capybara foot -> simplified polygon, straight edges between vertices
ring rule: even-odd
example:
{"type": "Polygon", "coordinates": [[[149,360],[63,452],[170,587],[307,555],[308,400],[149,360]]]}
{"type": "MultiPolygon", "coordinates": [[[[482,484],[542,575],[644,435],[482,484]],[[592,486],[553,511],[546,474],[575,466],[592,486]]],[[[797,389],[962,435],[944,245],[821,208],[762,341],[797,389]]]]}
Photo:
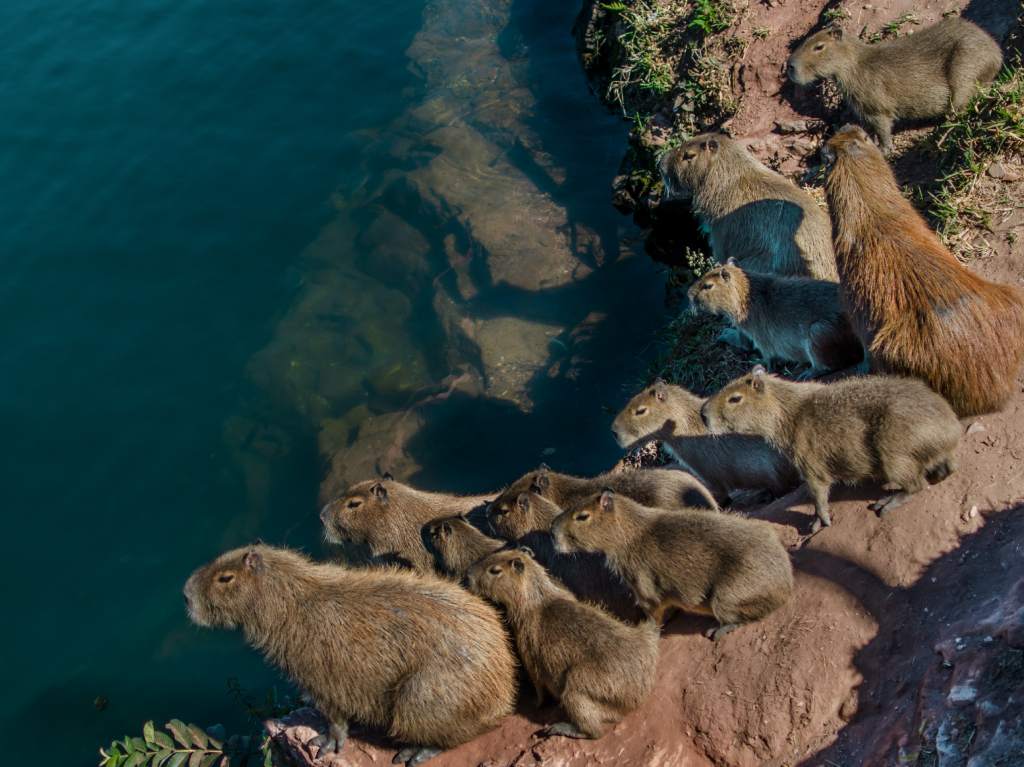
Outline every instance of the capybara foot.
{"type": "Polygon", "coordinates": [[[891,511],[906,502],[910,497],[910,493],[900,492],[883,498],[868,505],[869,509],[875,511],[879,517],[883,517],[891,511]]]}
{"type": "Polygon", "coordinates": [[[541,733],[546,736],[561,736],[573,738],[587,738],[591,737],[579,729],[576,725],[569,722],[558,722],[545,728],[541,733]]]}
{"type": "Polygon", "coordinates": [[[738,628],[739,628],[741,624],[724,624],[714,628],[710,629],[705,632],[705,636],[714,641],[717,641],[738,628]]]}
{"type": "Polygon", "coordinates": [[[440,749],[425,747],[407,747],[398,751],[393,758],[392,764],[400,764],[404,763],[407,767],[415,767],[428,761],[441,753],[440,749]]]}
{"type": "Polygon", "coordinates": [[[832,524],[830,516],[827,514],[820,515],[815,519],[810,528],[811,535],[816,534],[826,527],[828,527],[832,524]]]}
{"type": "Polygon", "coordinates": [[[933,467],[926,473],[926,478],[929,484],[936,484],[948,478],[956,469],[955,463],[952,459],[947,459],[933,467]]]}
{"type": "Polygon", "coordinates": [[[347,725],[331,724],[327,733],[318,736],[306,742],[307,746],[318,748],[318,757],[323,754],[340,753],[347,738],[347,725]]]}

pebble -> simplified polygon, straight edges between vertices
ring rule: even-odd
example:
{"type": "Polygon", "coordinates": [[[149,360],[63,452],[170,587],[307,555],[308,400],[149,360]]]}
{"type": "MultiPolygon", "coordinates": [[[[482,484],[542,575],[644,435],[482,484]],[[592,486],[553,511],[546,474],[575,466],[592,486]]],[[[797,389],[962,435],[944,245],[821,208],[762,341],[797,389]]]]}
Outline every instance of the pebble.
{"type": "Polygon", "coordinates": [[[966,431],[966,434],[970,435],[972,434],[984,432],[986,431],[986,427],[979,421],[975,421],[970,425],[966,431]]]}

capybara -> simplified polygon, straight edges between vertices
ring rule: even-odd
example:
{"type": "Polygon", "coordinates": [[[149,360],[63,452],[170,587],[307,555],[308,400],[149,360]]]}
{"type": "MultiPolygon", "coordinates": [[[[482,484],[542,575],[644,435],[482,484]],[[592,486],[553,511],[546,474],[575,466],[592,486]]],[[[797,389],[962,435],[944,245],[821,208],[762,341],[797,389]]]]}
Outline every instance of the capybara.
{"type": "Polygon", "coordinates": [[[863,349],[841,307],[839,287],[836,283],[800,277],[786,277],[745,271],[732,257],[727,262],[711,269],[689,288],[689,299],[694,310],[707,312],[728,319],[735,329],[749,338],[770,369],[774,360],[803,363],[811,366],[799,377],[809,378],[856,365],[863,360],[863,349]]]}
{"type": "Polygon", "coordinates": [[[643,702],[654,686],[658,649],[659,627],[653,620],[632,627],[618,621],[599,608],[577,600],[571,592],[550,577],[528,549],[512,549],[494,553],[470,567],[468,582],[471,590],[502,607],[514,636],[519,655],[535,690],[539,706],[547,692],[559,700],[570,721],[557,723],[547,728],[547,734],[600,739],[609,725],[614,725],[643,702]]]}
{"type": "Polygon", "coordinates": [[[973,23],[953,16],[907,36],[867,45],[836,26],[815,33],[799,46],[789,59],[787,70],[790,80],[802,86],[823,78],[834,80],[847,105],[877,137],[884,151],[888,153],[892,146],[891,134],[894,121],[901,118],[917,119],[937,117],[966,106],[979,85],[991,82],[1002,67],[1002,52],[994,39],[973,23]]]}
{"type": "Polygon", "coordinates": [[[825,185],[833,219],[843,305],[867,352],[873,371],[918,377],[946,398],[960,417],[999,410],[1017,389],[1016,378],[1024,353],[1024,303],[1020,289],[987,281],[961,265],[902,194],[887,162],[860,127],[846,126],[827,142],[824,153],[832,166],[825,185]]]}
{"type": "Polygon", "coordinates": [[[326,504],[320,514],[327,540],[333,543],[351,542],[368,545],[374,557],[391,557],[421,572],[435,573],[434,555],[426,549],[424,538],[424,526],[433,520],[450,515],[468,514],[487,505],[487,496],[462,496],[423,491],[391,479],[365,480],[353,486],[342,496],[326,504]]]}
{"type": "Polygon", "coordinates": [[[879,480],[898,491],[870,505],[880,516],[902,504],[909,496],[950,475],[956,468],[955,450],[961,437],[961,427],[949,403],[920,380],[889,376],[850,377],[827,385],[814,382],[797,383],[772,376],[760,365],[727,385],[705,403],[702,413],[711,432],[737,432],[761,436],[787,455],[800,472],[813,498],[817,517],[813,530],[832,524],[827,505],[832,484],[879,480]]]}
{"type": "Polygon", "coordinates": [[[388,568],[352,569],[335,565],[315,563],[295,552],[259,544],[230,551],[196,570],[186,582],[184,593],[190,618],[200,626],[241,629],[247,642],[301,686],[331,722],[330,731],[313,742],[322,752],[341,752],[351,720],[382,730],[405,747],[396,758],[416,766],[446,748],[453,747],[486,732],[512,711],[516,696],[516,669],[508,637],[497,611],[479,598],[441,578],[388,568]]]}
{"type": "Polygon", "coordinates": [[[783,176],[760,163],[738,142],[722,134],[703,134],[666,153],[659,162],[667,199],[692,199],[693,210],[707,233],[713,256],[720,262],[731,256],[747,270],[836,281],[837,277],[828,216],[809,195],[783,176]]]}
{"type": "Polygon", "coordinates": [[[562,513],[552,525],[556,546],[561,552],[586,551],[604,552],[609,566],[630,585],[641,607],[659,624],[669,607],[713,616],[720,624],[707,635],[717,640],[739,626],[762,619],[784,604],[792,594],[793,578],[789,556],[770,524],[732,514],[709,514],[691,510],[667,511],[647,508],[607,490],[590,498],[574,510],[562,513]]]}
{"type": "Polygon", "coordinates": [[[634,396],[613,421],[612,430],[620,446],[627,450],[649,440],[659,440],[666,451],[687,470],[699,478],[724,506],[735,496],[750,492],[780,497],[800,484],[799,475],[789,460],[760,437],[735,434],[710,435],[699,413],[706,400],[683,388],[658,380],[634,396]]]}

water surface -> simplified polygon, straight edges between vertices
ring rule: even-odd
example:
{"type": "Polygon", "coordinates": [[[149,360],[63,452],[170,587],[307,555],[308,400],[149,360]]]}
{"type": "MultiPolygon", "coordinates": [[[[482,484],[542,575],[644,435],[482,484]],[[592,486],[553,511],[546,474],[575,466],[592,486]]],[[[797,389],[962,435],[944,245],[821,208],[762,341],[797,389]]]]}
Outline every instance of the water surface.
{"type": "Polygon", "coordinates": [[[575,9],[532,0],[349,2],[51,2],[10,0],[0,8],[0,48],[7,54],[0,89],[0,219],[6,266],[0,278],[0,408],[11,436],[5,465],[9,548],[2,573],[9,619],[3,650],[15,663],[0,710],[10,763],[88,765],[99,744],[172,716],[242,728],[246,713],[226,688],[231,676],[256,695],[281,682],[234,634],[196,630],[185,621],[179,589],[190,569],[224,548],[259,537],[324,555],[315,514],[320,481],[331,468],[324,493],[382,467],[427,487],[468,492],[497,487],[541,460],[570,471],[601,471],[617,457],[603,407],[620,405],[641,367],[661,310],[661,279],[639,251],[637,234],[607,204],[625,128],[587,93],[568,34],[575,9]]]}

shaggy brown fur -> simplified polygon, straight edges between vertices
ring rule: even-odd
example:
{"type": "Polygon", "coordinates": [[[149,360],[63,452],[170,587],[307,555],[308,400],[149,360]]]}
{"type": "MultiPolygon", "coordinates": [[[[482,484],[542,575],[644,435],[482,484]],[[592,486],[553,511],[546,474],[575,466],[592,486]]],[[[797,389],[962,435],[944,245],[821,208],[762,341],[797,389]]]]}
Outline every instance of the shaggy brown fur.
{"type": "Polygon", "coordinates": [[[426,548],[423,537],[424,527],[428,522],[445,516],[467,514],[476,509],[482,509],[487,503],[486,496],[460,496],[422,491],[390,479],[364,481],[353,486],[345,495],[326,504],[320,512],[327,540],[333,543],[351,542],[368,545],[374,557],[393,557],[423,573],[435,572],[434,556],[426,548]]]}
{"type": "Polygon", "coordinates": [[[463,578],[471,565],[505,546],[505,541],[489,537],[471,524],[466,518],[459,516],[452,516],[431,522],[427,526],[427,537],[429,544],[436,556],[438,568],[444,573],[458,579],[463,578]]]}
{"type": "Polygon", "coordinates": [[[790,558],[770,524],[730,514],[708,514],[691,510],[665,511],[647,508],[607,491],[594,496],[575,510],[560,514],[552,529],[559,551],[603,551],[610,567],[630,585],[641,607],[659,623],[669,607],[713,615],[719,622],[719,627],[708,632],[715,640],[741,625],[761,619],[783,605],[791,595],[793,582],[790,558]]]}
{"type": "Polygon", "coordinates": [[[703,134],[664,154],[659,166],[667,198],[692,199],[693,208],[708,236],[714,257],[720,262],[732,256],[748,270],[836,281],[837,276],[828,217],[811,197],[786,178],[762,165],[739,143],[722,134],[703,134]]]}
{"type": "Polygon", "coordinates": [[[891,133],[894,120],[901,118],[929,118],[944,115],[950,108],[959,109],[966,105],[978,86],[993,81],[1002,66],[1002,54],[998,44],[984,31],[969,21],[953,17],[907,36],[868,45],[834,27],[811,35],[790,57],[787,69],[790,79],[801,85],[807,85],[818,79],[829,78],[835,82],[849,106],[877,136],[885,152],[891,150],[891,133]]]}
{"type": "Polygon", "coordinates": [[[569,509],[594,493],[607,488],[647,506],[669,508],[681,506],[700,507],[717,510],[717,504],[709,490],[696,478],[687,472],[675,469],[648,469],[604,474],[591,478],[582,478],[555,472],[543,464],[538,470],[528,473],[511,484],[489,506],[491,524],[499,534],[510,539],[515,539],[532,530],[547,530],[555,516],[564,509],[569,509]]]}
{"type": "Polygon", "coordinates": [[[703,414],[711,432],[738,432],[761,436],[788,456],[800,472],[814,499],[817,517],[813,530],[831,524],[828,508],[829,490],[835,482],[852,483],[875,479],[898,488],[898,492],[869,506],[882,515],[904,502],[906,498],[956,471],[955,451],[961,435],[961,427],[949,404],[920,380],[883,376],[852,377],[827,385],[815,383],[795,383],[771,376],[759,365],[752,372],[727,385],[704,405],[703,414]]]}
{"type": "Polygon", "coordinates": [[[513,632],[520,658],[536,691],[538,706],[547,692],[559,700],[570,720],[547,727],[547,733],[572,737],[601,738],[609,725],[614,725],[643,702],[653,689],[658,652],[659,627],[653,621],[632,627],[618,621],[597,607],[579,601],[534,561],[528,548],[494,553],[471,567],[468,578],[470,589],[502,607],[513,632]]]}
{"type": "Polygon", "coordinates": [[[986,281],[958,263],[909,202],[902,195],[888,164],[860,127],[845,126],[826,145],[826,156],[834,161],[826,186],[834,223],[844,305],[876,371],[919,377],[948,399],[961,417],[999,410],[1016,389],[1016,378],[1024,352],[1024,303],[1019,289],[986,281]]]}
{"type": "MultiPolygon", "coordinates": [[[[397,741],[419,747],[450,748],[471,739],[492,728],[513,709],[516,692],[516,669],[507,635],[495,609],[447,580],[390,569],[353,570],[335,565],[318,564],[290,550],[258,545],[229,551],[193,573],[183,589],[191,619],[200,626],[241,629],[247,641],[303,688],[332,723],[330,735],[316,739],[321,749],[340,751],[351,719],[385,731],[397,741]]],[[[409,757],[409,764],[417,764],[437,752],[427,748],[409,757]]]]}
{"type": "Polygon", "coordinates": [[[500,499],[490,506],[490,527],[497,534],[510,541],[527,546],[536,553],[536,559],[579,598],[598,604],[622,620],[634,623],[643,619],[629,591],[620,580],[609,572],[601,554],[566,556],[556,552],[549,532],[552,523],[563,509],[535,491],[520,493],[510,505],[500,499]]]}
{"type": "Polygon", "coordinates": [[[839,286],[834,282],[747,272],[730,257],[728,263],[712,268],[689,288],[689,298],[694,311],[703,311],[727,318],[738,331],[749,338],[770,369],[774,359],[809,364],[810,368],[800,378],[809,378],[856,365],[863,359],[863,349],[840,306],[839,286]]]}
{"type": "Polygon", "coordinates": [[[660,441],[667,452],[685,468],[703,481],[721,503],[727,503],[734,493],[765,491],[775,497],[781,496],[799,484],[799,476],[789,460],[759,437],[733,434],[710,435],[699,414],[705,400],[682,388],[659,380],[636,395],[617,416],[611,428],[622,448],[630,449],[642,442],[656,439],[660,441]]]}

